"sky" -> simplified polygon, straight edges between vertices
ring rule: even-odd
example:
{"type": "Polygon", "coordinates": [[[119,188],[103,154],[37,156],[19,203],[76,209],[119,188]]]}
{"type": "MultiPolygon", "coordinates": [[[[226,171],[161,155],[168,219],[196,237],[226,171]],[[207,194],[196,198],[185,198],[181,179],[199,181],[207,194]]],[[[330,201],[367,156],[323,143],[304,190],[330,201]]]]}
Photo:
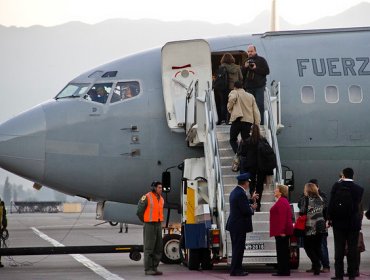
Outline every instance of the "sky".
{"type": "MultiPolygon", "coordinates": [[[[197,20],[213,23],[229,23],[237,25],[252,21],[255,16],[265,10],[270,10],[272,0],[235,0],[228,2],[217,0],[189,0],[183,1],[165,0],[50,0],[0,0],[0,25],[8,26],[27,27],[34,25],[53,26],[72,21],[80,21],[85,23],[94,24],[112,18],[141,19],[145,18],[156,19],[164,21],[197,20]],[[232,12],[226,14],[227,9],[232,12]],[[229,8],[229,3],[234,4],[229,8]],[[235,13],[241,11],[239,15],[235,13]]],[[[292,24],[305,24],[326,16],[332,16],[340,13],[362,2],[370,2],[370,0],[276,0],[279,15],[292,24]]]]}

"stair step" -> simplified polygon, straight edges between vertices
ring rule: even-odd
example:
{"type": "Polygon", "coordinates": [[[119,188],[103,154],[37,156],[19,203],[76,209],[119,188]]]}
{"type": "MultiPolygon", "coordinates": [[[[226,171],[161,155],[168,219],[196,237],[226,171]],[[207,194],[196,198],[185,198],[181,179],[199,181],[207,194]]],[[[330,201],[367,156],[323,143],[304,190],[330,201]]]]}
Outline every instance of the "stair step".
{"type": "Polygon", "coordinates": [[[231,170],[231,164],[228,166],[221,166],[222,174],[223,175],[234,175],[235,177],[239,175],[239,172],[235,172],[231,170]]]}
{"type": "MultiPolygon", "coordinates": [[[[247,234],[246,243],[246,250],[244,251],[243,264],[252,263],[276,263],[276,250],[275,239],[269,236],[270,216],[269,212],[275,201],[274,196],[274,190],[275,186],[265,185],[261,203],[261,212],[255,212],[252,218],[253,232],[247,234]]],[[[234,153],[229,142],[230,136],[230,125],[220,125],[216,127],[216,135],[218,147],[218,153],[220,160],[224,198],[224,220],[226,221],[230,213],[229,197],[231,192],[235,187],[237,183],[236,177],[239,175],[239,172],[233,172],[231,169],[234,153]]],[[[226,251],[229,264],[231,260],[231,240],[228,232],[226,232],[226,251]]],[[[261,127],[261,135],[266,135],[264,127],[261,127]]],[[[240,139],[240,134],[238,138],[240,139]]]]}
{"type": "MultiPolygon", "coordinates": [[[[245,265],[252,264],[250,263],[257,264],[277,264],[276,251],[270,250],[272,251],[268,251],[256,252],[250,253],[246,251],[244,252],[243,261],[242,263],[245,265]]],[[[228,264],[232,263],[231,262],[231,253],[232,252],[228,253],[228,264]]]]}
{"type": "MultiPolygon", "coordinates": [[[[263,250],[270,250],[272,251],[276,249],[275,239],[271,239],[273,238],[266,240],[250,241],[246,240],[245,254],[256,252],[263,250]]],[[[228,248],[231,248],[231,240],[227,242],[228,248]]]]}
{"type": "Polygon", "coordinates": [[[233,158],[233,154],[232,156],[226,156],[220,157],[220,162],[221,166],[229,166],[231,168],[233,158]]]}
{"type": "MultiPolygon", "coordinates": [[[[269,231],[259,231],[255,228],[254,231],[250,233],[247,233],[246,238],[246,244],[243,256],[243,263],[251,262],[252,258],[254,263],[276,263],[276,246],[275,239],[269,236],[269,231]]],[[[232,249],[231,243],[231,239],[229,233],[227,233],[227,257],[231,258],[232,249]]],[[[232,259],[228,259],[229,262],[232,259]]]]}
{"type": "Polygon", "coordinates": [[[216,126],[216,131],[218,135],[218,133],[222,133],[226,132],[229,133],[230,131],[230,125],[229,125],[223,124],[225,125],[220,125],[216,126]]]}
{"type": "MultiPolygon", "coordinates": [[[[230,147],[223,148],[219,146],[219,153],[220,157],[233,157],[234,155],[234,153],[230,147]]],[[[228,146],[231,146],[229,145],[231,144],[227,143],[228,146]]]]}

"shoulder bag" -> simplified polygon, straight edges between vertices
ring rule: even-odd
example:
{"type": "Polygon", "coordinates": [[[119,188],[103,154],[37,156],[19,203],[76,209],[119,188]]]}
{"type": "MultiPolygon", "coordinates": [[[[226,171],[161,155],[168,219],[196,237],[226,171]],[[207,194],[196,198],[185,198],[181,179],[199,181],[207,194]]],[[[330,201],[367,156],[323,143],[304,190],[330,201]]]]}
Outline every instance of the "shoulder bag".
{"type": "Polygon", "coordinates": [[[238,146],[238,148],[237,152],[234,156],[233,158],[231,170],[234,172],[238,172],[240,169],[241,157],[240,152],[241,154],[241,150],[242,142],[240,142],[238,146]]]}
{"type": "Polygon", "coordinates": [[[298,217],[294,225],[294,235],[297,237],[304,237],[305,235],[305,231],[307,219],[308,203],[308,198],[307,196],[305,200],[306,204],[305,207],[305,211],[303,214],[298,217]]]}

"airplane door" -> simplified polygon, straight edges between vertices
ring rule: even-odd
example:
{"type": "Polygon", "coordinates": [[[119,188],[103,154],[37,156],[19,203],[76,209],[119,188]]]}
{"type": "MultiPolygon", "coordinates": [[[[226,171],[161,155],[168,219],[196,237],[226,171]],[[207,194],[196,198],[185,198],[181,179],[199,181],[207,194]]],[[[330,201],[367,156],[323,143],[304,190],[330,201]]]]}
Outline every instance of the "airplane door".
{"type": "Polygon", "coordinates": [[[208,43],[204,40],[189,40],[185,41],[180,41],[168,42],[162,49],[162,80],[163,92],[166,110],[166,115],[168,126],[174,131],[184,131],[185,128],[186,133],[196,121],[196,99],[205,95],[212,87],[211,51],[208,43]]]}

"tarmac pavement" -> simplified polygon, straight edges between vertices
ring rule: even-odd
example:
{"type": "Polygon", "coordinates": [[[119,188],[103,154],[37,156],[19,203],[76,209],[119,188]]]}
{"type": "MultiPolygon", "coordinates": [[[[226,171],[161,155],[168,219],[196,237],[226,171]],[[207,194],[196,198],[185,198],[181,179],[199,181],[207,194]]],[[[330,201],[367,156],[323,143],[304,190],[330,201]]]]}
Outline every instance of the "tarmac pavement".
{"type": "MultiPolygon", "coordinates": [[[[235,277],[230,277],[226,266],[217,266],[211,271],[190,271],[182,265],[170,265],[160,264],[159,269],[165,273],[161,276],[145,276],[143,268],[143,258],[138,262],[132,261],[126,253],[103,253],[101,254],[89,254],[16,256],[2,257],[2,262],[5,267],[0,269],[0,279],[9,280],[59,280],[73,279],[84,280],[105,279],[110,280],[133,279],[205,279],[235,279],[235,277]]],[[[18,213],[8,214],[8,221],[9,239],[5,241],[8,248],[23,247],[68,246],[130,244],[142,245],[142,227],[137,225],[129,225],[128,233],[119,233],[119,226],[113,227],[107,223],[99,225],[100,221],[95,220],[95,213],[85,213],[60,213],[44,214],[38,213],[16,214],[18,213]]],[[[332,232],[330,230],[328,241],[331,269],[331,273],[322,273],[318,276],[305,272],[310,266],[310,262],[303,249],[300,250],[301,256],[299,270],[293,270],[290,279],[330,279],[334,274],[334,260],[332,232]]],[[[370,221],[365,218],[363,222],[363,231],[365,243],[367,250],[361,254],[360,279],[370,279],[370,221]]],[[[277,279],[270,275],[274,272],[270,266],[263,266],[245,267],[249,272],[248,279],[277,279]]]]}

